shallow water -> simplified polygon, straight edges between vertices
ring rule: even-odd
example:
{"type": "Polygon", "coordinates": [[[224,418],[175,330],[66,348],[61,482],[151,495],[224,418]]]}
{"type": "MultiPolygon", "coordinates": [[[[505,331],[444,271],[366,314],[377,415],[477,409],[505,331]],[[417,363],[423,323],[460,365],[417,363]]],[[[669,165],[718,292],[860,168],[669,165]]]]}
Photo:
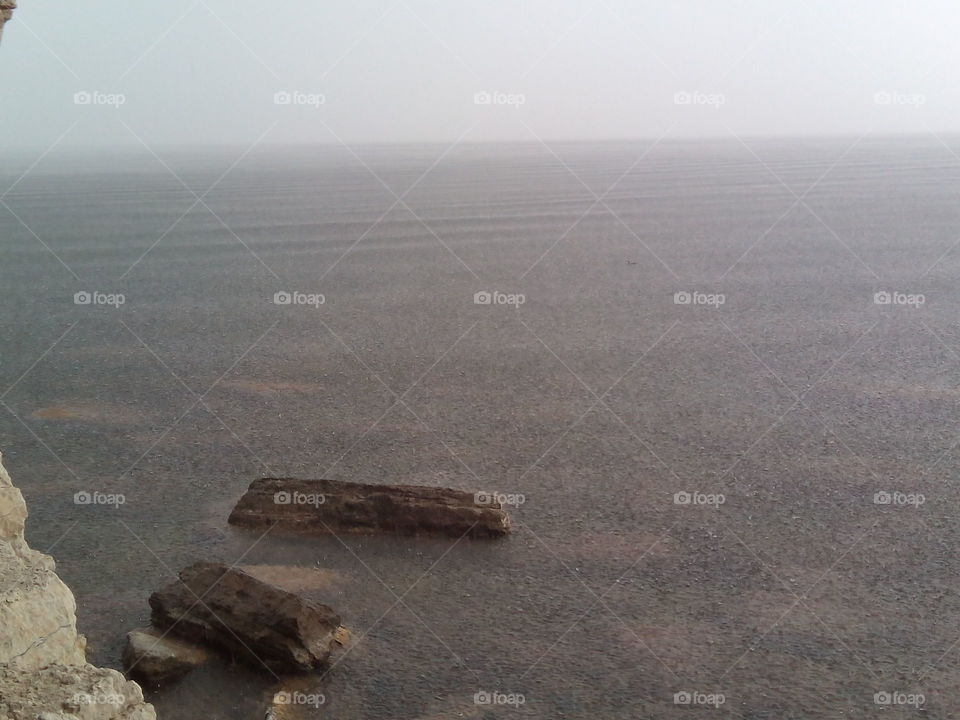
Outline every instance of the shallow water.
{"type": "MultiPolygon", "coordinates": [[[[30,504],[29,542],[52,553],[74,593],[93,662],[117,668],[125,631],[147,623],[149,594],[193,560],[214,558],[255,568],[335,606],[357,642],[322,679],[290,680],[240,666],[214,665],[150,697],[164,718],[261,718],[274,691],[291,684],[326,701],[285,716],[380,719],[469,717],[686,718],[675,692],[723,693],[721,712],[741,718],[873,717],[877,692],[924,693],[927,718],[956,717],[960,671],[956,502],[960,272],[960,162],[933,138],[836,139],[693,142],[556,144],[560,161],[540,145],[464,146],[423,146],[356,148],[370,170],[344,149],[258,147],[230,169],[245,149],[159,151],[179,180],[147,153],[50,153],[4,197],[12,213],[0,208],[1,337],[0,432],[5,463],[30,504]],[[325,476],[353,481],[418,483],[524,494],[510,539],[494,542],[364,537],[291,538],[228,528],[228,512],[250,481],[261,475],[325,476]],[[477,291],[524,294],[520,307],[473,304],[477,291]],[[474,704],[479,691],[524,695],[519,708],[474,704]],[[726,498],[720,507],[675,504],[674,493],[697,491],[726,498]],[[923,305],[875,305],[878,290],[925,296],[923,305]],[[124,495],[120,507],[74,504],[81,491],[124,495]],[[80,291],[125,295],[121,306],[73,304],[80,291]],[[879,491],[924,494],[924,505],[875,504],[879,491]],[[325,295],[324,305],[274,305],[282,291],[325,295]],[[677,291],[725,296],[721,306],[674,304],[677,291]]],[[[15,182],[37,155],[0,156],[0,189],[15,182]]]]}

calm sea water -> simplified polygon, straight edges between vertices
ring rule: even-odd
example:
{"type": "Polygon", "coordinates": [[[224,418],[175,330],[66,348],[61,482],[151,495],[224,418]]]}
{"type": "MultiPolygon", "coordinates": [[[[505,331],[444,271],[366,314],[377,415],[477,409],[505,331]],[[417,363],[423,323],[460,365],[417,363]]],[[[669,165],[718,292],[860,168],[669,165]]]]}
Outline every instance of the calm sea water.
{"type": "Polygon", "coordinates": [[[722,693],[724,714],[750,718],[873,717],[878,692],[923,693],[928,718],[956,717],[960,700],[957,489],[960,270],[960,139],[839,138],[688,142],[425,147],[275,147],[85,153],[56,149],[24,176],[37,154],[0,154],[0,215],[0,449],[30,505],[29,542],[52,553],[75,595],[92,662],[117,667],[125,631],[148,622],[148,595],[194,559],[234,561],[335,606],[359,643],[323,678],[289,681],[236,666],[212,666],[151,697],[164,718],[260,718],[275,689],[296,687],[317,704],[284,709],[288,718],[686,718],[685,691],[698,703],[722,693]],[[229,510],[251,480],[266,474],[449,486],[522,495],[511,539],[496,542],[351,537],[302,539],[238,532],[225,525],[229,510]],[[520,706],[476,704],[475,693],[512,697],[520,706]],[[475,293],[492,293],[492,304],[475,304],[475,293]]]}

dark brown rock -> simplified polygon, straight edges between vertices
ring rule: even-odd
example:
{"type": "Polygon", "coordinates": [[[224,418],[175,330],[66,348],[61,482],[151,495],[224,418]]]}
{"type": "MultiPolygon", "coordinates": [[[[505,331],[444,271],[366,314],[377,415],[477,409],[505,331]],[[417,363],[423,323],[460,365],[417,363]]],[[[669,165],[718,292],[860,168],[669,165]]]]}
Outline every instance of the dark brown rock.
{"type": "Polygon", "coordinates": [[[444,488],[413,486],[368,485],[336,481],[265,478],[254,481],[231,513],[229,523],[239,526],[316,534],[351,532],[381,532],[406,535],[443,535],[453,537],[499,537],[510,531],[510,519],[498,503],[470,493],[444,488]]]}
{"type": "Polygon", "coordinates": [[[185,640],[211,644],[244,658],[257,666],[283,672],[304,672],[323,666],[327,661],[341,619],[331,608],[257,579],[238,568],[227,568],[224,564],[200,562],[181,571],[179,580],[156,592],[150,598],[153,625],[185,640]]]}

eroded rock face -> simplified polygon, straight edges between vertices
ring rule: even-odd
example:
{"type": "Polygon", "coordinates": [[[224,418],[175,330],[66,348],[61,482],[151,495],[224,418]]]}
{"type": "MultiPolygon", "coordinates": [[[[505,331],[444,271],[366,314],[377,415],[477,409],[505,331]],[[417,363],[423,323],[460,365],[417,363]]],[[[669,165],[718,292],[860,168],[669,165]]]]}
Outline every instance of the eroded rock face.
{"type": "Polygon", "coordinates": [[[154,720],[153,706],[143,703],[142,692],[136,683],[126,681],[120,673],[87,665],[84,654],[85,640],[76,630],[76,605],[72,593],[56,574],[53,558],[28,547],[23,534],[27,511],[22,495],[12,483],[0,460],[0,717],[4,720],[35,720],[41,716],[85,720],[154,720]],[[97,702],[102,696],[110,696],[109,702],[97,702]]]}
{"type": "Polygon", "coordinates": [[[181,571],[179,580],[154,593],[150,598],[152,624],[162,630],[169,630],[170,634],[190,641],[212,644],[247,660],[255,667],[265,667],[280,672],[306,672],[322,666],[327,662],[340,622],[339,616],[330,608],[260,580],[238,568],[229,568],[223,564],[199,562],[181,571]]]}
{"type": "Polygon", "coordinates": [[[141,689],[135,682],[127,681],[120,672],[95,667],[86,663],[82,665],[50,665],[39,670],[25,670],[9,665],[0,666],[0,718],[7,720],[36,720],[41,717],[47,720],[156,720],[152,705],[144,703],[141,689]]]}
{"type": "Polygon", "coordinates": [[[478,503],[475,494],[449,489],[417,486],[368,485],[335,481],[266,478],[254,481],[230,515],[229,522],[240,526],[265,529],[275,526],[277,530],[321,534],[348,532],[380,532],[405,535],[442,535],[458,538],[465,535],[476,538],[499,537],[510,531],[509,517],[497,502],[478,503]]]}
{"type": "Polygon", "coordinates": [[[11,544],[0,542],[0,663],[12,664],[26,670],[40,668],[53,663],[76,665],[85,662],[85,641],[76,631],[75,603],[72,593],[53,571],[52,559],[33,553],[22,555],[15,552],[11,544]]]}
{"type": "Polygon", "coordinates": [[[4,24],[12,18],[13,11],[17,6],[17,0],[0,0],[0,39],[2,39],[4,24]]]}
{"type": "Polygon", "coordinates": [[[71,592],[54,572],[55,564],[52,558],[29,548],[23,534],[27,511],[22,495],[12,482],[0,461],[0,664],[12,664],[24,670],[36,669],[55,663],[74,665],[85,663],[85,641],[76,631],[75,601],[71,592]]]}

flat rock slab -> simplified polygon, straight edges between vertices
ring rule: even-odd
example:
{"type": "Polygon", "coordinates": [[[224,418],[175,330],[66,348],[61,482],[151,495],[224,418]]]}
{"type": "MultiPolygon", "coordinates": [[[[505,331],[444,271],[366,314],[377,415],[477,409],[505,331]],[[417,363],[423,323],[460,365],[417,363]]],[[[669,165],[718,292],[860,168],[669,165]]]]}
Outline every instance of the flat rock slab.
{"type": "Polygon", "coordinates": [[[223,564],[199,562],[181,571],[179,580],[156,592],[149,598],[153,626],[185,640],[213,645],[250,661],[253,665],[281,672],[308,672],[326,664],[340,623],[340,617],[330,608],[260,580],[238,568],[229,568],[223,564]]]}
{"type": "Polygon", "coordinates": [[[503,536],[510,531],[509,517],[498,502],[489,502],[489,496],[450,489],[419,486],[370,485],[328,480],[308,480],[284,478],[255,479],[228,518],[231,524],[251,528],[270,528],[307,534],[326,534],[346,532],[372,533],[377,532],[404,535],[438,535],[457,537],[489,538],[503,536]]]}
{"type": "Polygon", "coordinates": [[[133,677],[143,682],[156,686],[178,680],[196,667],[206,662],[210,656],[204,648],[176,637],[171,633],[165,633],[153,627],[135,629],[127,634],[127,645],[123,653],[124,668],[133,677]]]}

